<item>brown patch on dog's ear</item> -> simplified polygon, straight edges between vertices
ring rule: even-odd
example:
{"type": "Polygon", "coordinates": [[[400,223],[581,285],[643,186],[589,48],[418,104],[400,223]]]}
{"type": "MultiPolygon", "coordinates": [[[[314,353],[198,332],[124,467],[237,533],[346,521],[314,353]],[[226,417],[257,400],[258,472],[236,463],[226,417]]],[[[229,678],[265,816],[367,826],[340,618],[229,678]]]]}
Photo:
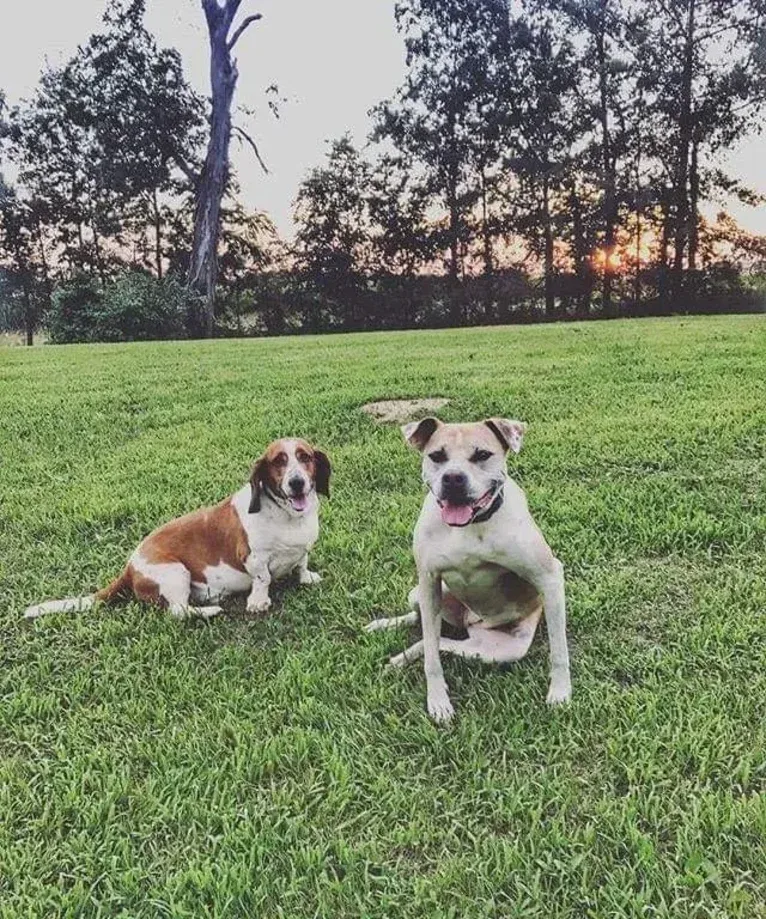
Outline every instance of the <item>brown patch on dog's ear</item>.
{"type": "Polygon", "coordinates": [[[331,464],[327,455],[323,452],[315,449],[313,455],[315,467],[315,487],[318,494],[322,494],[329,498],[330,494],[329,487],[329,482],[331,474],[331,464]]]}
{"type": "Polygon", "coordinates": [[[414,448],[422,452],[436,430],[442,423],[436,418],[430,416],[419,421],[406,424],[400,428],[406,441],[414,448]]]}
{"type": "Polygon", "coordinates": [[[526,423],[519,421],[500,418],[485,419],[484,423],[496,436],[502,445],[505,451],[511,450],[515,453],[519,453],[522,445],[524,434],[526,430],[526,423]]]}
{"type": "Polygon", "coordinates": [[[250,477],[251,491],[251,498],[248,511],[252,514],[260,512],[261,508],[261,494],[267,472],[268,462],[264,455],[255,462],[250,477]]]}

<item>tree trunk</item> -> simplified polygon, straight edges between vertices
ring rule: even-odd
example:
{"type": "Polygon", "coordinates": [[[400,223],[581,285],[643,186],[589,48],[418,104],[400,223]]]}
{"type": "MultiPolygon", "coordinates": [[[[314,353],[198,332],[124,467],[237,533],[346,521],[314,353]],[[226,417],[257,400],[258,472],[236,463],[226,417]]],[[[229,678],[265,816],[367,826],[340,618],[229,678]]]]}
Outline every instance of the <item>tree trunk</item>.
{"type": "Polygon", "coordinates": [[[106,281],[106,277],[101,250],[99,237],[94,218],[94,222],[92,230],[94,254],[97,272],[102,285],[105,285],[106,281]]]}
{"type": "Polygon", "coordinates": [[[23,287],[25,312],[25,320],[26,346],[33,346],[33,342],[35,321],[34,313],[28,283],[25,279],[23,287]]]}
{"type": "Polygon", "coordinates": [[[543,220],[544,242],[544,280],[545,312],[546,318],[553,319],[555,311],[555,295],[553,285],[554,259],[554,244],[549,205],[549,184],[548,175],[543,176],[543,220]]]}
{"type": "Polygon", "coordinates": [[[198,294],[203,304],[199,331],[208,338],[213,335],[215,291],[218,271],[218,244],[220,232],[221,204],[229,176],[229,150],[231,134],[231,105],[239,73],[231,53],[237,40],[249,23],[261,16],[248,16],[230,39],[229,32],[242,0],[226,0],[222,7],[217,0],[202,0],[208,28],[210,47],[210,73],[212,104],[210,120],[210,134],[205,162],[197,185],[193,240],[188,276],[188,288],[198,294]]]}
{"type": "Polygon", "coordinates": [[[690,199],[689,228],[689,240],[688,263],[689,271],[693,274],[697,267],[698,241],[699,236],[698,217],[699,185],[698,156],[698,142],[695,137],[692,143],[689,182],[690,199]]]}
{"type": "MultiPolygon", "coordinates": [[[[638,311],[641,301],[641,252],[642,230],[642,212],[639,204],[636,211],[636,243],[635,254],[636,264],[634,282],[634,307],[638,311]]],[[[636,192],[641,192],[637,182],[636,192]]]]}
{"type": "Polygon", "coordinates": [[[613,281],[610,260],[615,248],[617,215],[616,186],[616,166],[611,146],[608,100],[608,76],[607,72],[605,24],[607,0],[601,0],[601,13],[598,29],[595,34],[599,77],[599,113],[602,135],[602,162],[604,173],[604,267],[602,285],[602,312],[604,316],[610,316],[612,312],[612,295],[613,281]]]}
{"type": "Polygon", "coordinates": [[[84,237],[82,224],[79,220],[77,226],[78,242],[79,244],[78,257],[80,264],[76,267],[81,271],[85,270],[86,260],[85,260],[84,237]]]}
{"type": "Polygon", "coordinates": [[[671,233],[671,201],[672,191],[663,190],[661,205],[662,221],[662,231],[660,243],[658,271],[658,298],[663,311],[668,311],[668,262],[671,233]]]}
{"type": "Polygon", "coordinates": [[[491,234],[489,229],[488,214],[486,173],[483,165],[480,172],[481,182],[482,233],[483,245],[483,249],[484,271],[485,275],[490,276],[494,273],[494,263],[491,234]]]}
{"type": "Polygon", "coordinates": [[[155,236],[155,257],[157,278],[160,282],[163,278],[162,251],[162,222],[160,209],[159,207],[156,187],[152,192],[153,212],[155,236]]]}
{"type": "Polygon", "coordinates": [[[43,312],[49,310],[51,305],[51,287],[48,264],[42,227],[40,219],[38,217],[35,224],[37,233],[41,267],[42,271],[43,291],[44,299],[43,312]]]}
{"type": "Polygon", "coordinates": [[[638,312],[641,301],[641,252],[643,207],[641,181],[642,144],[642,133],[641,135],[643,108],[643,97],[639,94],[637,109],[636,157],[635,166],[635,191],[636,233],[635,256],[636,264],[634,282],[634,311],[638,312]]]}
{"type": "Polygon", "coordinates": [[[681,109],[679,113],[679,144],[677,156],[675,189],[676,205],[676,218],[673,265],[671,283],[673,297],[676,301],[681,298],[683,287],[683,259],[688,237],[688,198],[687,191],[689,168],[689,156],[692,137],[692,90],[694,62],[695,8],[697,0],[689,0],[684,53],[681,94],[681,109]]]}
{"type": "Polygon", "coordinates": [[[575,271],[576,285],[576,307],[577,315],[582,318],[587,318],[590,311],[590,290],[588,260],[583,224],[581,203],[574,178],[570,182],[569,200],[572,219],[573,241],[573,259],[575,271]]]}

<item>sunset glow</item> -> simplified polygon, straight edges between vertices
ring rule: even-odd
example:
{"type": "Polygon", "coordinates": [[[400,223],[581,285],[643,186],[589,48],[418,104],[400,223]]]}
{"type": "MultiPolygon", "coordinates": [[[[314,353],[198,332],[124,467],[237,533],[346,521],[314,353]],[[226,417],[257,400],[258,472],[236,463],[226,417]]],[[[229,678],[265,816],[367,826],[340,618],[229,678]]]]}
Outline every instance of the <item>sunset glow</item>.
{"type": "Polygon", "coordinates": [[[601,270],[607,270],[611,272],[618,272],[622,266],[622,258],[619,252],[614,249],[610,251],[606,249],[602,248],[594,251],[592,258],[594,265],[601,270]]]}

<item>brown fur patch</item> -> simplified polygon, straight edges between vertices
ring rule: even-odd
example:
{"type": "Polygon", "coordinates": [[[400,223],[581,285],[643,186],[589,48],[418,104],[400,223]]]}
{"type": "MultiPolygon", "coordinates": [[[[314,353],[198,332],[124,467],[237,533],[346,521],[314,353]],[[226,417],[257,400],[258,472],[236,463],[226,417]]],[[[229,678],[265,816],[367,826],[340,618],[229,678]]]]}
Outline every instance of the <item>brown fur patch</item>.
{"type": "Polygon", "coordinates": [[[136,598],[140,601],[155,605],[165,605],[159,591],[159,585],[154,580],[139,572],[138,573],[130,564],[127,570],[130,576],[133,592],[136,598]]]}
{"type": "MultiPolygon", "coordinates": [[[[143,541],[139,550],[142,556],[151,564],[181,562],[189,569],[193,582],[206,583],[205,568],[223,562],[240,571],[245,571],[244,563],[249,553],[249,542],[234,507],[229,498],[213,507],[201,509],[169,522],[155,531],[143,541]]],[[[134,590],[137,594],[134,577],[134,590]]]]}

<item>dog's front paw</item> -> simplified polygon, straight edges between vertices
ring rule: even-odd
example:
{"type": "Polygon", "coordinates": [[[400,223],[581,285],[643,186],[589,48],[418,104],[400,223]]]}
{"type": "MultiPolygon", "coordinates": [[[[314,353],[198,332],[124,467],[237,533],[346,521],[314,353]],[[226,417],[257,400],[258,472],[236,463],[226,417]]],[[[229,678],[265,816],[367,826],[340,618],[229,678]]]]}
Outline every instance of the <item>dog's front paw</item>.
{"type": "Polygon", "coordinates": [[[438,724],[446,724],[450,722],[454,715],[454,710],[445,686],[428,692],[427,704],[428,712],[431,718],[438,724]]]}
{"type": "Polygon", "coordinates": [[[547,696],[547,703],[550,705],[557,705],[569,702],[572,694],[571,680],[568,672],[559,674],[554,673],[552,676],[547,696]]]}
{"type": "Polygon", "coordinates": [[[322,581],[321,575],[316,572],[308,570],[301,572],[298,582],[304,586],[316,585],[322,581]]]}
{"type": "Polygon", "coordinates": [[[265,614],[271,607],[272,603],[270,597],[266,596],[267,597],[249,598],[246,607],[246,612],[253,614],[265,614]]]}

